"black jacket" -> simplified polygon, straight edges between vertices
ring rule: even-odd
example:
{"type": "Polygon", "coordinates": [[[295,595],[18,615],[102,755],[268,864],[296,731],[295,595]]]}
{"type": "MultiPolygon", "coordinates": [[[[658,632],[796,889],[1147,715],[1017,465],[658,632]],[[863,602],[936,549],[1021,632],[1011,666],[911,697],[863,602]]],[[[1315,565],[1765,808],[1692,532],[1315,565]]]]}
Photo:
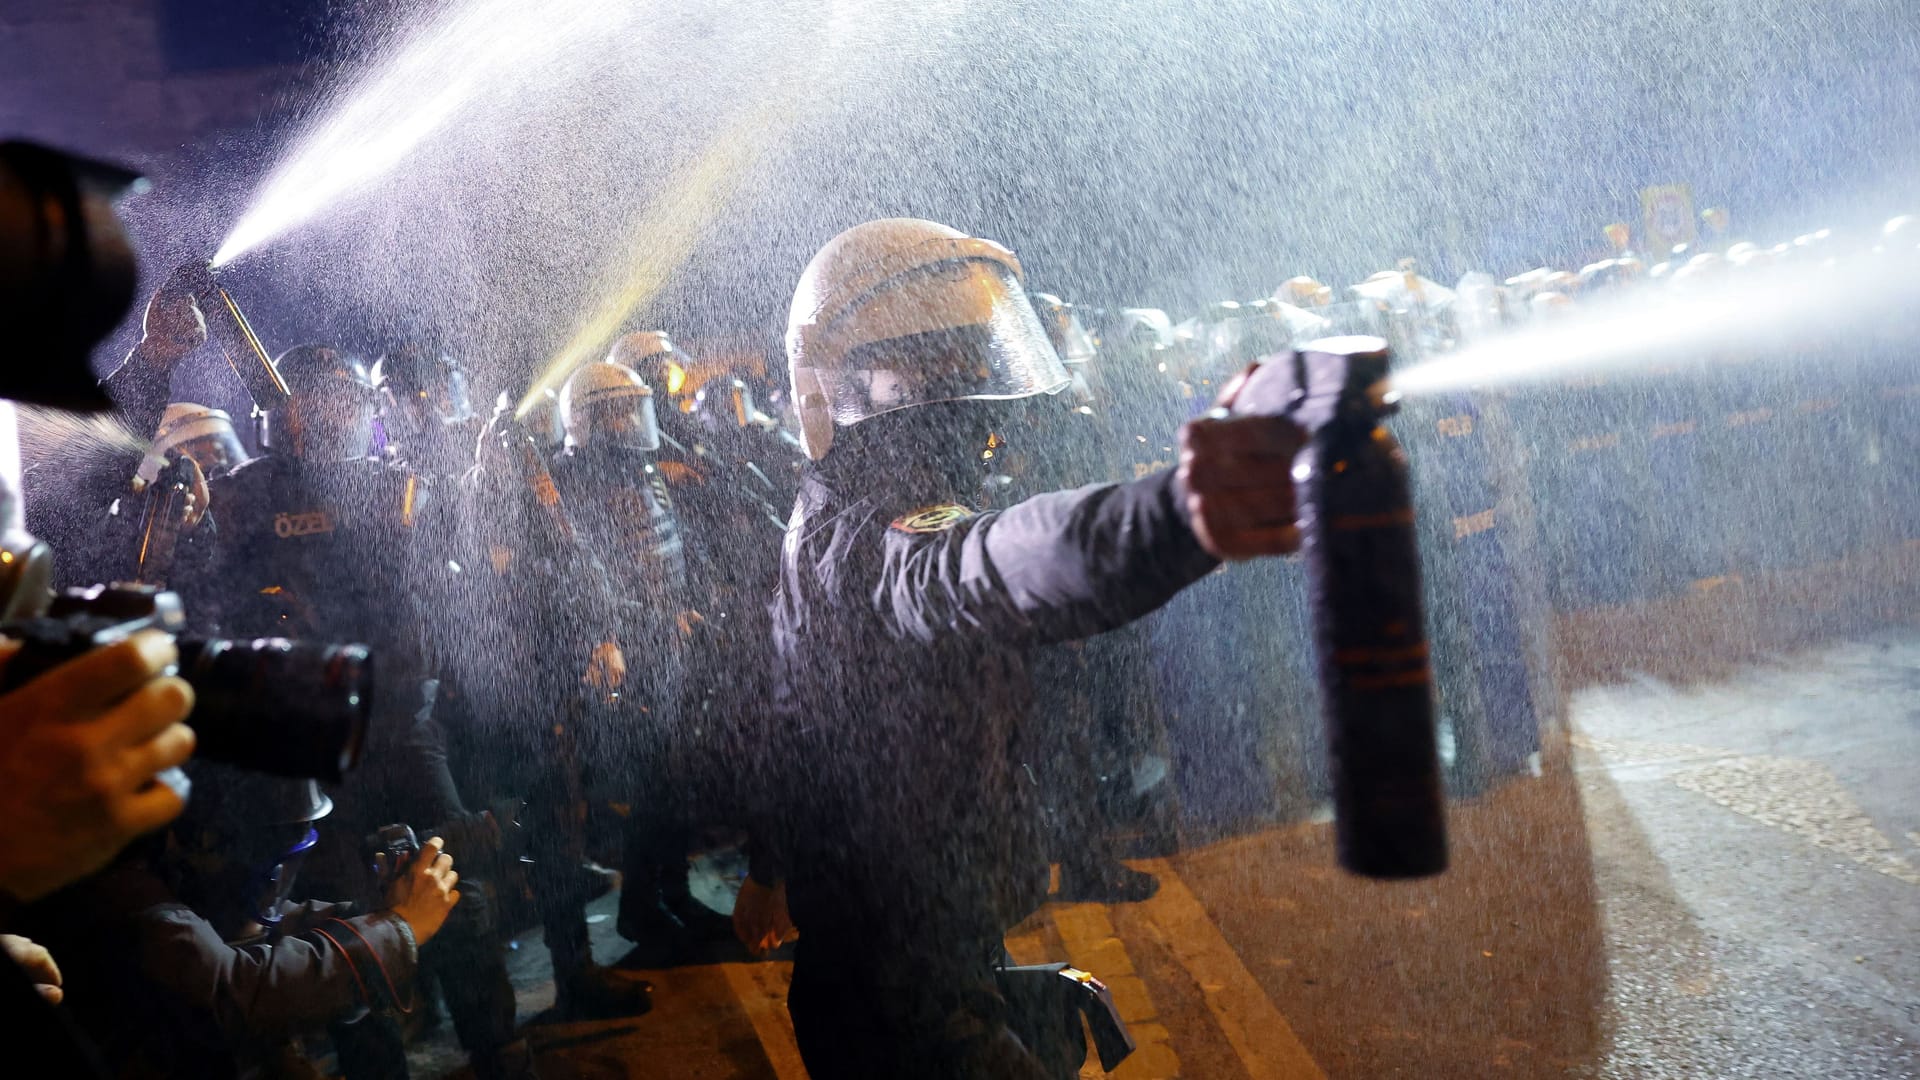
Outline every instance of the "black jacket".
{"type": "Polygon", "coordinates": [[[209,920],[189,906],[163,878],[138,859],[126,860],[39,903],[30,916],[30,930],[55,953],[66,983],[66,1006],[98,1044],[115,1076],[250,1076],[273,1066],[289,1038],[353,1016],[363,1008],[410,1007],[418,953],[409,927],[391,913],[357,914],[349,904],[304,903],[287,911],[276,938],[229,943],[209,920]]]}
{"type": "Polygon", "coordinates": [[[785,541],[779,590],[773,613],[781,769],[792,781],[780,820],[792,915],[804,934],[886,950],[937,940],[993,942],[1042,898],[1044,861],[1035,824],[1033,781],[1013,763],[1010,740],[1033,706],[1026,657],[1032,646],[1083,638],[1124,624],[1151,611],[1215,566],[1188,528],[1172,474],[1161,472],[1133,482],[1041,495],[999,512],[976,514],[956,506],[934,506],[896,473],[855,490],[839,489],[817,472],[805,480],[785,541]]]}
{"type": "Polygon", "coordinates": [[[445,609],[452,545],[450,505],[430,483],[415,474],[370,458],[315,463],[275,453],[252,461],[210,483],[209,517],[194,541],[202,549],[175,570],[195,622],[217,621],[220,631],[231,636],[278,636],[361,642],[375,649],[381,676],[417,678],[430,667],[432,617],[445,609]]]}

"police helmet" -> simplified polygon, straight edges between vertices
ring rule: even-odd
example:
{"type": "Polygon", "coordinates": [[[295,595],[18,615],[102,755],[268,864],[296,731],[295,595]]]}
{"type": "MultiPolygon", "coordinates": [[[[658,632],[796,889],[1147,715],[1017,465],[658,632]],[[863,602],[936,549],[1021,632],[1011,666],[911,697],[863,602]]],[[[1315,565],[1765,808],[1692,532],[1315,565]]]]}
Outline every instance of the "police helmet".
{"type": "Polygon", "coordinates": [[[605,358],[607,362],[627,367],[640,374],[650,387],[658,385],[670,401],[691,403],[691,359],[677,347],[668,334],[662,331],[642,331],[625,335],[616,341],[605,358]]]}
{"type": "Polygon", "coordinates": [[[150,449],[143,457],[136,474],[143,484],[153,484],[169,457],[177,452],[192,458],[208,478],[225,474],[249,459],[229,415],[225,411],[190,402],[176,402],[167,405],[150,449]]]}
{"type": "Polygon", "coordinates": [[[461,422],[476,416],[471,401],[467,376],[459,360],[445,351],[417,342],[409,342],[390,350],[381,357],[371,373],[376,383],[382,387],[393,400],[411,399],[427,407],[444,422],[461,422]]]}
{"type": "Polygon", "coordinates": [[[629,449],[654,450],[661,444],[652,390],[638,372],[621,364],[604,361],[584,364],[569,377],[560,393],[559,410],[569,446],[610,445],[629,449]]]}
{"type": "Polygon", "coordinates": [[[1021,266],[1010,249],[930,220],[895,218],[867,222],[835,236],[809,261],[796,290],[788,319],[787,352],[804,448],[815,461],[828,454],[836,430],[894,410],[941,402],[1018,399],[1062,389],[1072,381],[1025,290],[1021,266]]]}

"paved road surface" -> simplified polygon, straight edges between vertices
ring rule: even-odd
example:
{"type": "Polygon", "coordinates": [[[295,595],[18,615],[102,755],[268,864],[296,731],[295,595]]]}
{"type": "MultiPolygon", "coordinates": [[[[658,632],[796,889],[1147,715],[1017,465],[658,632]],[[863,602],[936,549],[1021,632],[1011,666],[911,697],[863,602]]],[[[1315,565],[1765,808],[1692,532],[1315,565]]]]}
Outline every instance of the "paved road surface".
{"type": "MultiPolygon", "coordinates": [[[[1336,871],[1325,824],[1282,826],[1141,865],[1163,877],[1161,895],[1139,906],[1050,905],[1008,940],[1016,960],[1070,959],[1107,979],[1141,1046],[1115,1075],[1127,1080],[1328,1077],[1920,1077],[1920,684],[1920,636],[1890,635],[1778,657],[1690,687],[1643,676],[1578,692],[1569,704],[1573,737],[1548,755],[1541,776],[1518,778],[1454,810],[1455,868],[1437,881],[1390,885],[1359,882],[1336,871]]],[[[545,1076],[792,1080],[802,1076],[782,1004],[787,964],[714,961],[655,973],[657,1007],[650,1016],[618,1023],[530,1026],[545,1076]]],[[[552,1001],[540,947],[529,937],[516,960],[528,1019],[552,1001]]],[[[446,1075],[458,1060],[444,1035],[417,1048],[416,1076],[446,1075]]],[[[609,918],[595,926],[603,956],[623,951],[609,918]]]]}

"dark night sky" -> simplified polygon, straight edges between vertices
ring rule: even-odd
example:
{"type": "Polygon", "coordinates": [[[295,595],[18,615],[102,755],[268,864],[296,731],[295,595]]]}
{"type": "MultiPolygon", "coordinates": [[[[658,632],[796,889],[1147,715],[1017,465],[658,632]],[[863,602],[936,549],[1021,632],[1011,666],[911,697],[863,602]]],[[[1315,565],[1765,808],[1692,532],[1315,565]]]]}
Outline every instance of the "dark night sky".
{"type": "MultiPolygon", "coordinates": [[[[747,332],[776,340],[795,278],[814,248],[838,230],[874,215],[909,214],[943,219],[1013,245],[1040,286],[1092,303],[1150,303],[1178,310],[1225,296],[1249,297],[1300,271],[1343,285],[1411,253],[1445,281],[1480,266],[1507,275],[1547,260],[1573,265],[1594,253],[1605,221],[1639,218],[1636,191],[1646,183],[1691,182],[1699,205],[1731,205],[1738,233],[1771,243],[1849,213],[1873,219],[1920,203],[1911,181],[1920,156],[1920,23],[1911,0],[1688,2],[1597,0],[1526,17],[1502,0],[1385,0],[1357,9],[1342,0],[1223,0],[1198,13],[1141,5],[973,5],[938,55],[915,64],[875,109],[814,121],[771,159],[657,304],[653,316],[686,334],[747,332]]],[[[257,58],[311,61],[308,73],[353,55],[362,32],[407,3],[160,0],[167,63],[185,79],[257,58]]],[[[161,171],[171,188],[130,211],[156,264],[212,248],[286,134],[283,116],[269,115],[170,152],[161,171]]],[[[357,286],[328,259],[292,244],[249,271],[257,321],[278,342],[339,331],[357,286]]],[[[565,334],[565,316],[536,313],[501,364],[520,367],[565,334]]],[[[487,221],[471,223],[478,259],[514,260],[513,245],[489,248],[487,221]]]]}

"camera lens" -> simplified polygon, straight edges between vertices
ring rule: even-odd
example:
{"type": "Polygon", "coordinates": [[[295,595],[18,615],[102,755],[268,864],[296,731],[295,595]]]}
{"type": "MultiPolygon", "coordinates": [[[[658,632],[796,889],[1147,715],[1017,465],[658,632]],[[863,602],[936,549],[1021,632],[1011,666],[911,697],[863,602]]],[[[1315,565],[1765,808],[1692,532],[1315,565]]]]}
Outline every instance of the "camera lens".
{"type": "Polygon", "coordinates": [[[0,379],[0,396],[40,405],[98,412],[113,407],[88,367],[88,354],[123,318],[132,300],[136,275],[132,246],[111,202],[139,179],[136,173],[28,143],[0,141],[0,282],[0,325],[7,327],[9,355],[36,358],[36,363],[9,364],[0,379]]]}
{"type": "Polygon", "coordinates": [[[179,638],[180,674],[195,688],[196,704],[189,721],[197,736],[197,756],[267,773],[336,783],[359,762],[372,705],[372,660],[365,645],[296,642],[278,638],[243,640],[179,638]]]}

